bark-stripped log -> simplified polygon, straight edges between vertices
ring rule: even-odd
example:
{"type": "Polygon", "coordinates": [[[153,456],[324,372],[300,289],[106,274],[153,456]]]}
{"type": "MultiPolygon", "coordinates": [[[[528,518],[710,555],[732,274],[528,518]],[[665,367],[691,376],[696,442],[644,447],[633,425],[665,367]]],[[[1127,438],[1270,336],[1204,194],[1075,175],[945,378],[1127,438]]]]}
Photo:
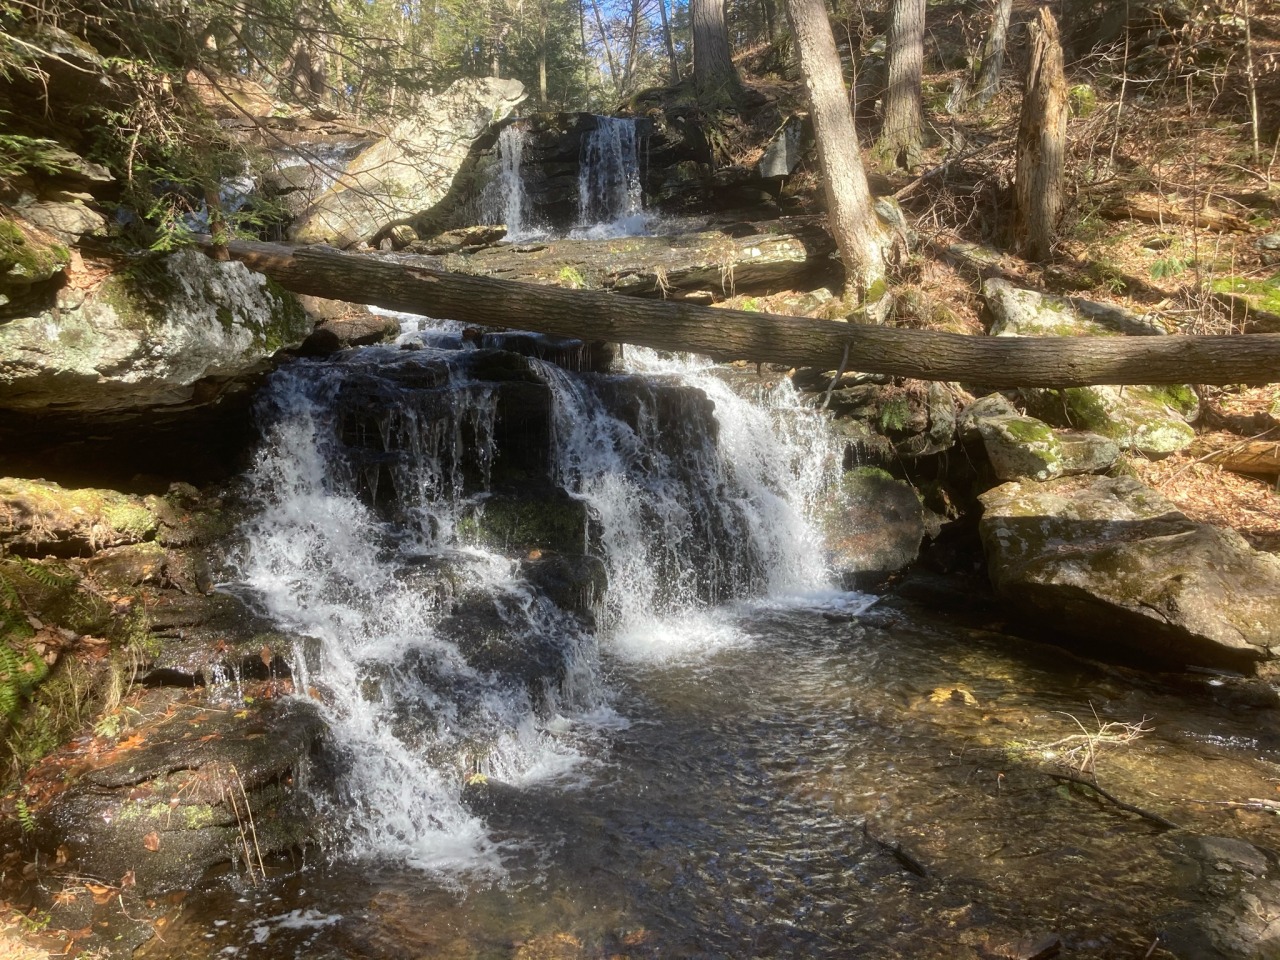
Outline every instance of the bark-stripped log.
{"type": "Polygon", "coordinates": [[[706,355],[719,360],[744,360],[833,369],[842,364],[848,370],[941,381],[961,381],[994,387],[1185,383],[1212,384],[1280,382],[1280,335],[1063,338],[984,337],[772,315],[629,297],[602,291],[579,291],[450,273],[435,258],[343,252],[330,248],[233,241],[227,246],[231,255],[292,291],[486,326],[529,330],[593,341],[613,341],[706,355]]]}

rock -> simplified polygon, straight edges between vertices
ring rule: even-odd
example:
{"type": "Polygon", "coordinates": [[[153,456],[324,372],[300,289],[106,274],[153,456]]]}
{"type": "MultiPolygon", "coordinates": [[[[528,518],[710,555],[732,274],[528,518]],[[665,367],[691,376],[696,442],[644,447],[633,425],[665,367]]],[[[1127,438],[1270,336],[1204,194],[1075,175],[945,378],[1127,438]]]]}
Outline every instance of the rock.
{"type": "Polygon", "coordinates": [[[848,589],[872,586],[915,561],[926,530],[923,508],[913,487],[878,468],[862,467],[845,472],[837,489],[819,515],[834,570],[838,571],[848,589]]]}
{"type": "Polygon", "coordinates": [[[506,225],[479,225],[439,233],[432,237],[411,242],[408,247],[411,252],[428,255],[445,255],[496,243],[503,239],[506,233],[506,225]]]}
{"type": "Polygon", "coordinates": [[[541,554],[537,553],[521,563],[521,574],[542,593],[563,610],[574,613],[593,624],[597,610],[603,602],[608,585],[607,567],[599,558],[587,555],[541,554]]]}
{"type": "Polygon", "coordinates": [[[1260,249],[1270,251],[1280,251],[1280,233],[1272,233],[1260,237],[1256,242],[1256,246],[1260,249]]]}
{"type": "Polygon", "coordinates": [[[44,480],[0,479],[0,544],[9,550],[28,555],[51,553],[65,556],[86,553],[96,549],[139,543],[154,536],[159,526],[158,518],[142,499],[114,491],[93,489],[67,489],[44,480]]]}
{"type": "Polygon", "coordinates": [[[459,538],[497,551],[526,553],[533,550],[548,551],[564,554],[581,554],[587,545],[591,516],[586,503],[557,488],[548,488],[541,495],[519,494],[495,494],[485,499],[478,509],[458,523],[459,538]]]}
{"type": "Polygon", "coordinates": [[[185,84],[214,118],[221,120],[237,120],[248,117],[268,117],[277,110],[277,103],[262,85],[251,79],[221,72],[213,79],[202,70],[190,70],[185,77],[185,84]]]}
{"type": "MultiPolygon", "coordinates": [[[[85,762],[86,770],[36,817],[35,843],[52,857],[57,850],[71,871],[112,882],[131,873],[139,894],[149,896],[193,886],[211,866],[244,859],[247,836],[255,870],[258,856],[292,849],[309,839],[313,812],[296,787],[325,726],[313,706],[301,701],[268,701],[242,720],[227,710],[202,710],[198,700],[187,705],[181,724],[148,706],[174,702],[172,691],[152,690],[142,712],[160,716],[135,728],[127,740],[85,762]]],[[[52,766],[68,760],[56,754],[47,761],[52,766]]],[[[38,767],[33,778],[44,776],[38,767]]]]}
{"type": "Polygon", "coordinates": [[[767,178],[789,176],[800,162],[803,125],[801,118],[793,115],[786,120],[766,147],[758,166],[759,176],[767,178]]]}
{"type": "Polygon", "coordinates": [[[300,354],[306,356],[325,356],[350,347],[387,342],[394,339],[400,333],[400,322],[392,317],[363,310],[349,308],[345,316],[323,319],[297,349],[300,354]]]}
{"type": "Polygon", "coordinates": [[[19,221],[0,217],[0,320],[8,315],[20,315],[28,309],[35,309],[52,300],[55,288],[63,282],[63,274],[71,259],[71,254],[65,245],[55,242],[51,236],[19,221]]]}
{"type": "Polygon", "coordinates": [[[80,202],[63,202],[39,201],[21,205],[16,210],[22,217],[65,244],[73,247],[86,235],[99,236],[106,233],[107,222],[104,216],[80,202]]]}
{"type": "Polygon", "coordinates": [[[1132,449],[1151,459],[1159,459],[1187,448],[1194,442],[1196,433],[1186,420],[1194,418],[1199,408],[1199,400],[1190,387],[1090,386],[1055,390],[1029,388],[1019,391],[1028,413],[1057,427],[1084,429],[1111,439],[1123,449],[1132,449]]]}
{"type": "MultiPolygon", "coordinates": [[[[312,328],[296,299],[237,262],[216,262],[193,250],[185,249],[135,267],[132,274],[113,274],[88,296],[63,288],[52,308],[0,325],[0,409],[98,413],[181,406],[201,402],[197,389],[203,383],[218,384],[262,370],[266,360],[282,348],[299,344],[312,328]]],[[[202,397],[210,401],[218,395],[216,389],[202,397]]]]}
{"type": "Polygon", "coordinates": [[[982,291],[992,322],[989,333],[994,336],[1074,336],[1161,335],[1167,332],[1159,323],[1119,307],[1078,298],[1060,297],[1018,287],[999,276],[984,280],[982,291]]]}
{"type": "Polygon", "coordinates": [[[1280,333],[1280,273],[1267,278],[1255,279],[1238,276],[1221,277],[1211,281],[1210,288],[1220,301],[1230,309],[1234,318],[1243,325],[1247,332],[1268,333],[1280,333]]]}
{"type": "Polygon", "coordinates": [[[997,480],[1031,479],[1043,482],[1059,476],[1101,472],[1110,468],[1119,456],[1119,446],[1108,438],[1087,431],[1055,430],[1039,419],[1020,414],[1003,395],[991,394],[970,404],[961,415],[961,434],[969,445],[980,441],[997,480]]]}
{"type": "Polygon", "coordinates": [[[388,136],[359,153],[346,167],[343,178],[313,203],[291,232],[291,238],[304,243],[328,242],[341,246],[372,241],[388,223],[427,214],[445,198],[476,140],[497,122],[505,118],[526,96],[523,85],[517,80],[482,78],[456,81],[445,93],[426,99],[408,118],[399,121],[388,136]]]}
{"type": "MultiPolygon", "coordinates": [[[[954,445],[956,433],[955,395],[946,383],[909,383],[905,386],[893,383],[871,383],[837,388],[831,393],[830,408],[836,416],[836,426],[844,433],[852,432],[841,423],[848,420],[863,421],[868,429],[890,441],[897,457],[912,460],[942,452],[954,445]]],[[[808,379],[801,370],[793,378],[799,388],[825,392],[831,375],[824,371],[808,379]]]]}
{"type": "Polygon", "coordinates": [[[1131,478],[1066,477],[1043,484],[1010,482],[983,494],[980,532],[996,594],[1026,615],[1079,642],[1107,647],[1122,645],[1153,665],[1194,665],[1243,670],[1280,654],[1280,557],[1255,551],[1235,531],[1192,522],[1159,494],[1131,478]]]}

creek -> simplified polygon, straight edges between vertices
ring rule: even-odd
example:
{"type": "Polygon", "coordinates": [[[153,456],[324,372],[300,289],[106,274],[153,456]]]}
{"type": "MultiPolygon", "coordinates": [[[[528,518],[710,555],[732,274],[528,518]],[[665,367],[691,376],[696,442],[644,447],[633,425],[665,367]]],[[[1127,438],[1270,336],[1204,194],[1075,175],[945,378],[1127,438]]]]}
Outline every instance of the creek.
{"type": "Polygon", "coordinates": [[[278,370],[260,402],[264,441],[247,482],[259,507],[234,558],[234,590],[295,635],[295,687],[320,702],[331,736],[311,775],[320,844],[295,862],[268,863],[266,881],[231,873],[189,892],[138,956],[155,958],[1000,956],[1001,945],[1056,933],[1071,957],[1232,956],[1230,930],[1268,925],[1276,904],[1267,856],[1231,838],[1280,847],[1274,815],[1214,807],[1208,801],[1275,796],[1280,746],[1270,714],[1221,677],[1147,677],[1006,635],[996,613],[964,614],[908,591],[878,599],[833,588],[813,519],[841,457],[821,420],[782,382],[628,350],[625,373],[573,373],[584,358],[567,345],[503,335],[464,339],[461,329],[406,319],[402,343],[278,370]],[[1072,736],[1103,723],[1145,721],[1152,732],[1130,743],[1100,746],[1094,766],[1107,789],[1188,827],[1171,832],[1046,775],[1081,762],[1072,736]]]}

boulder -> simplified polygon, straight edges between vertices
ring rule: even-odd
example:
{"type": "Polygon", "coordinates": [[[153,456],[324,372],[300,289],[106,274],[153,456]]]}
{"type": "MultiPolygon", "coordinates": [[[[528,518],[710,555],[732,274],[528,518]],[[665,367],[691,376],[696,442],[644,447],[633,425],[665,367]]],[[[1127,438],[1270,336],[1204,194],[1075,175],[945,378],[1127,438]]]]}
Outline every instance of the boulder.
{"type": "Polygon", "coordinates": [[[1055,390],[1025,388],[1020,393],[1028,413],[1056,427],[1083,429],[1109,438],[1124,449],[1131,449],[1150,459],[1159,459],[1189,447],[1195,439],[1195,431],[1187,422],[1198,414],[1199,402],[1191,387],[1109,386],[1087,386],[1055,390]]]}
{"type": "Polygon", "coordinates": [[[305,781],[304,769],[325,728],[314,705],[298,700],[272,700],[249,710],[233,711],[208,707],[199,694],[183,700],[167,689],[151,690],[136,711],[144,717],[137,728],[90,753],[79,740],[68,757],[56,754],[47,761],[48,775],[38,766],[29,779],[61,778],[59,764],[80,760],[82,774],[36,815],[35,843],[79,874],[115,883],[127,875],[144,897],[192,887],[210,867],[223,863],[248,860],[252,872],[260,869],[261,857],[294,848],[312,838],[314,810],[297,786],[305,781]],[[184,723],[172,723],[163,706],[180,702],[184,723]]]}
{"type": "Polygon", "coordinates": [[[65,489],[57,484],[38,480],[0,478],[0,547],[23,554],[35,556],[50,553],[74,555],[98,549],[140,543],[154,538],[161,524],[152,507],[141,498],[109,490],[91,489],[65,489]]]}
{"type": "Polygon", "coordinates": [[[1234,531],[1191,521],[1162,496],[1131,478],[1064,477],[1047,483],[1009,482],[982,495],[980,531],[995,592],[1018,610],[1082,645],[1103,649],[1122,646],[1152,665],[1186,665],[1246,669],[1280,654],[1280,557],[1255,551],[1234,531]]]}
{"type": "Polygon", "coordinates": [[[1211,282],[1210,289],[1224,305],[1230,309],[1234,318],[1241,323],[1247,332],[1280,333],[1280,273],[1264,278],[1251,278],[1239,276],[1222,277],[1211,282]]]}
{"type": "Polygon", "coordinates": [[[259,371],[277,350],[299,344],[311,330],[311,324],[294,298],[238,262],[216,262],[191,249],[184,249],[109,277],[88,295],[66,287],[58,291],[56,303],[47,309],[0,325],[0,409],[100,414],[199,404],[198,389],[202,383],[218,384],[259,371]]]}
{"type": "Polygon", "coordinates": [[[1006,481],[1027,478],[1045,482],[1059,476],[1101,472],[1110,468],[1119,457],[1119,446],[1112,440],[1092,432],[1052,428],[1041,420],[1021,414],[1001,394],[992,394],[978,400],[965,409],[960,420],[962,437],[970,444],[980,442],[997,479],[1006,481]]]}
{"type": "Polygon", "coordinates": [[[438,96],[427,98],[410,116],[396,124],[389,135],[360,152],[347,166],[341,178],[310,206],[291,232],[292,238],[305,243],[327,242],[342,246],[371,241],[386,225],[426,214],[446,197],[476,141],[494,124],[505,118],[526,96],[523,85],[514,79],[480,78],[459,80],[438,96]]]}
{"type": "Polygon", "coordinates": [[[847,589],[870,587],[915,562],[926,531],[924,508],[912,486],[875,467],[861,467],[844,473],[840,484],[819,514],[833,569],[840,575],[847,589]]]}
{"type": "Polygon", "coordinates": [[[1074,297],[1062,297],[1017,287],[999,276],[983,281],[982,293],[992,321],[989,333],[994,336],[1078,336],[1161,335],[1167,332],[1158,322],[1120,307],[1074,297]]]}

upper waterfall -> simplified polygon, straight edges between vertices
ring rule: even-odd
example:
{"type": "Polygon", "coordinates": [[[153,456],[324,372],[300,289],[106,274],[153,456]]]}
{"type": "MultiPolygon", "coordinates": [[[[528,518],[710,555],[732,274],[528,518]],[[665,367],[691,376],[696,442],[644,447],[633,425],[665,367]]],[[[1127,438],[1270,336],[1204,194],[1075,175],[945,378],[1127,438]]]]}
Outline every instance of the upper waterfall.
{"type": "Polygon", "coordinates": [[[616,236],[641,235],[647,232],[647,224],[643,209],[643,197],[637,124],[633,118],[597,116],[595,129],[583,138],[579,175],[579,221],[573,235],[594,238],[616,236]]]}

